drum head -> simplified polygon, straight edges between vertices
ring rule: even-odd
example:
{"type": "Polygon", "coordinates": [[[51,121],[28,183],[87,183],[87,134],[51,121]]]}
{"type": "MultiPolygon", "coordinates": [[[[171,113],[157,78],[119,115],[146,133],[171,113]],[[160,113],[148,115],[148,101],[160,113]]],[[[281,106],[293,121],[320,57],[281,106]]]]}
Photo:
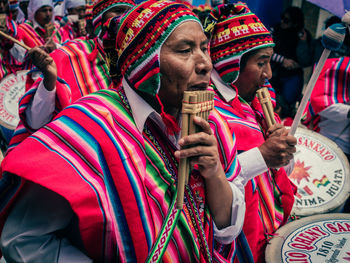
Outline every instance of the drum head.
{"type": "Polygon", "coordinates": [[[308,263],[327,262],[350,262],[350,214],[326,214],[307,217],[291,222],[279,229],[267,245],[265,258],[267,263],[302,262],[308,263]]]}
{"type": "Polygon", "coordinates": [[[15,74],[10,74],[1,80],[0,85],[0,125],[12,130],[14,130],[19,122],[18,107],[18,103],[21,97],[24,95],[25,91],[26,73],[27,75],[28,70],[22,70],[24,71],[19,71],[15,74]]]}
{"type": "Polygon", "coordinates": [[[343,205],[349,196],[350,185],[349,176],[349,164],[347,158],[339,147],[331,140],[317,133],[307,129],[302,128],[298,128],[295,135],[297,141],[296,152],[294,156],[295,164],[292,174],[289,177],[298,188],[292,213],[298,216],[306,216],[330,212],[335,210],[343,205]]]}

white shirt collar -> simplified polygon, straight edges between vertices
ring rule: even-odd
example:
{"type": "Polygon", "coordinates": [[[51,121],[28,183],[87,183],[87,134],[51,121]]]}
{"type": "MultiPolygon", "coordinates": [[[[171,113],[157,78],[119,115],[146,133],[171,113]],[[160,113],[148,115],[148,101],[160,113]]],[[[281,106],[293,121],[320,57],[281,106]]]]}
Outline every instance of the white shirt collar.
{"type": "Polygon", "coordinates": [[[158,116],[161,121],[161,116],[140,96],[131,88],[125,79],[124,77],[122,81],[122,82],[125,93],[132,111],[132,114],[136,124],[138,130],[142,133],[144,128],[145,123],[147,119],[150,115],[153,115],[158,116]]]}
{"type": "Polygon", "coordinates": [[[235,90],[231,87],[230,87],[225,83],[223,81],[216,70],[214,69],[213,68],[211,75],[211,80],[220,94],[225,100],[227,102],[229,102],[235,98],[237,94],[235,90]]]}
{"type": "MultiPolygon", "coordinates": [[[[157,123],[158,126],[162,129],[165,134],[166,132],[166,127],[159,113],[157,113],[153,107],[148,104],[145,100],[132,89],[123,77],[122,84],[132,112],[132,115],[135,121],[136,126],[139,132],[142,134],[147,118],[150,118],[157,123]]],[[[179,135],[168,135],[168,137],[174,145],[178,146],[177,141],[178,143],[179,135]]]]}

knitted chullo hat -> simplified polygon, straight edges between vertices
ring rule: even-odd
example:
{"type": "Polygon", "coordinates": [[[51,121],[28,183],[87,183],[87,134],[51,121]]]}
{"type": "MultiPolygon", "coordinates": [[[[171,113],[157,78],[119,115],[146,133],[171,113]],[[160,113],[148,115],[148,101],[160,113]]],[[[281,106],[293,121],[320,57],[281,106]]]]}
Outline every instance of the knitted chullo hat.
{"type": "Polygon", "coordinates": [[[94,3],[92,13],[92,20],[94,31],[95,36],[97,36],[100,34],[102,26],[102,17],[104,13],[111,9],[115,7],[131,7],[135,6],[135,2],[132,0],[96,0],[94,3]]]}
{"type": "Polygon", "coordinates": [[[121,73],[129,82],[134,89],[142,91],[154,96],[158,93],[160,86],[160,63],[159,59],[161,47],[173,31],[182,23],[188,21],[194,21],[201,24],[198,18],[188,7],[181,3],[167,0],[160,1],[150,0],[138,5],[121,18],[116,39],[116,49],[118,53],[118,67],[121,73]]]}
{"type": "Polygon", "coordinates": [[[211,35],[210,48],[210,52],[214,68],[225,83],[230,84],[234,83],[238,77],[240,69],[240,61],[243,54],[256,49],[274,46],[272,36],[256,15],[251,12],[246,4],[240,2],[236,4],[226,4],[220,5],[213,9],[207,18],[204,26],[205,32],[211,35]]]}
{"type": "Polygon", "coordinates": [[[188,21],[194,21],[201,24],[197,16],[185,5],[181,3],[168,0],[157,1],[155,0],[150,0],[142,3],[132,9],[120,19],[116,39],[116,50],[118,54],[118,60],[117,65],[121,76],[125,78],[134,90],[146,93],[156,98],[161,109],[161,116],[167,128],[169,134],[177,133],[180,130],[174,118],[170,115],[164,112],[164,107],[157,94],[160,88],[160,51],[163,44],[175,29],[181,24],[188,21]]]}
{"type": "Polygon", "coordinates": [[[10,11],[17,10],[19,8],[19,4],[18,0],[8,0],[9,8],[10,11]]]}

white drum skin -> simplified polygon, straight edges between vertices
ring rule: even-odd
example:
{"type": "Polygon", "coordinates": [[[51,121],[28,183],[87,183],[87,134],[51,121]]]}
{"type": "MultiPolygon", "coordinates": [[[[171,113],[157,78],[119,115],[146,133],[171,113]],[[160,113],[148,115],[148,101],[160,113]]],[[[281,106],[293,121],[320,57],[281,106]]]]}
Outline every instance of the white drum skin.
{"type": "Polygon", "coordinates": [[[350,214],[326,214],[307,217],[291,222],[279,229],[267,245],[265,258],[267,263],[298,263],[313,263],[350,262],[350,214]]]}
{"type": "Polygon", "coordinates": [[[332,141],[324,136],[310,130],[303,128],[298,128],[295,135],[297,140],[296,151],[294,155],[295,165],[292,174],[288,177],[298,188],[292,213],[297,216],[308,216],[317,214],[321,214],[338,211],[343,205],[349,196],[350,186],[350,179],[349,164],[346,157],[339,147],[332,141]]]}
{"type": "Polygon", "coordinates": [[[22,70],[24,71],[19,71],[15,74],[10,74],[1,80],[0,85],[0,125],[8,129],[14,130],[19,122],[18,109],[18,103],[20,98],[24,95],[25,91],[25,87],[26,75],[29,70],[22,70]]]}

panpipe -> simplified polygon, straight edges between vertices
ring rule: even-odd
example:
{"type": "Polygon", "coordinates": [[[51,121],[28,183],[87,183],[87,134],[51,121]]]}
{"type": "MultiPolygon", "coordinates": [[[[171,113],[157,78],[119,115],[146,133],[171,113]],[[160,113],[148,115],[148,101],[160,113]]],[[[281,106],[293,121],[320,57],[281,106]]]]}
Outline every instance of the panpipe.
{"type": "Polygon", "coordinates": [[[0,30],[3,29],[1,30],[6,30],[6,14],[1,13],[0,16],[0,30]]]}
{"type": "Polygon", "coordinates": [[[265,118],[268,128],[275,124],[276,123],[274,115],[274,110],[271,101],[271,97],[269,92],[267,88],[265,87],[257,90],[257,95],[263,110],[265,118]]]}
{"type": "MultiPolygon", "coordinates": [[[[194,124],[193,118],[196,116],[203,118],[207,121],[211,110],[214,108],[214,91],[203,90],[205,91],[185,91],[184,94],[182,106],[182,117],[181,138],[199,132],[199,127],[194,124]]],[[[179,164],[178,174],[177,191],[177,196],[176,209],[182,209],[183,205],[184,197],[184,190],[185,186],[188,182],[191,170],[190,163],[188,158],[181,158],[179,164]]]]}
{"type": "Polygon", "coordinates": [[[46,24],[45,25],[45,34],[44,36],[46,41],[48,41],[49,38],[51,38],[55,29],[54,24],[50,23],[46,24]]]}
{"type": "Polygon", "coordinates": [[[86,26],[86,20],[84,19],[79,19],[78,22],[78,30],[80,34],[80,36],[84,36],[87,35],[86,26]]]}

